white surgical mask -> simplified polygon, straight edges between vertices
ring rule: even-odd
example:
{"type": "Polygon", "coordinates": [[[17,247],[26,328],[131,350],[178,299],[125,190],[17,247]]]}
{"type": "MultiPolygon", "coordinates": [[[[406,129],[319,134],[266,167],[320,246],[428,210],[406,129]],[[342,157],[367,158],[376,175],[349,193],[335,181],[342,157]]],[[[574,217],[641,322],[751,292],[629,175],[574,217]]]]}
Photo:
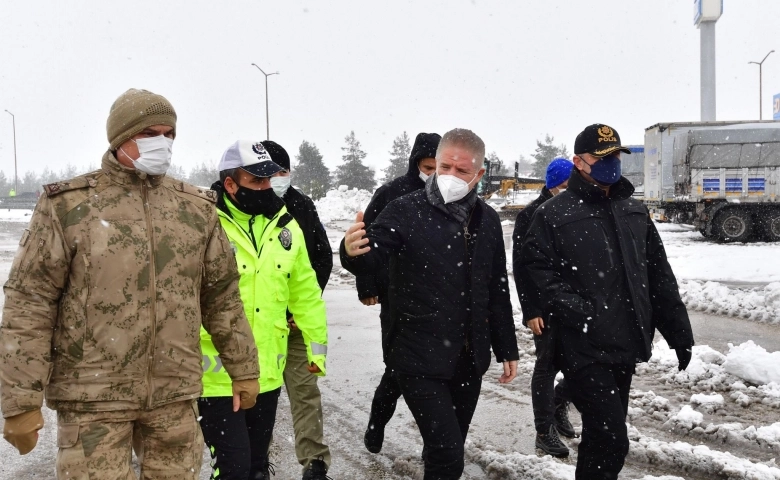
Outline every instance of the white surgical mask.
{"type": "Polygon", "coordinates": [[[419,177],[423,182],[427,182],[427,181],[430,176],[420,171],[419,173],[419,177]]]}
{"type": "MultiPolygon", "coordinates": [[[[436,182],[445,204],[457,201],[465,197],[470,190],[469,185],[470,181],[467,182],[454,175],[441,175],[437,174],[436,182]]],[[[472,179],[476,178],[476,173],[472,179]]]]}
{"type": "Polygon", "coordinates": [[[170,166],[171,162],[173,140],[163,135],[159,135],[153,137],[141,138],[134,140],[137,145],[140,157],[132,162],[136,169],[151,175],[160,175],[165,174],[170,166]]]}
{"type": "Polygon", "coordinates": [[[287,191],[291,184],[291,180],[290,176],[276,176],[270,178],[271,186],[277,196],[281,198],[287,191]]]}

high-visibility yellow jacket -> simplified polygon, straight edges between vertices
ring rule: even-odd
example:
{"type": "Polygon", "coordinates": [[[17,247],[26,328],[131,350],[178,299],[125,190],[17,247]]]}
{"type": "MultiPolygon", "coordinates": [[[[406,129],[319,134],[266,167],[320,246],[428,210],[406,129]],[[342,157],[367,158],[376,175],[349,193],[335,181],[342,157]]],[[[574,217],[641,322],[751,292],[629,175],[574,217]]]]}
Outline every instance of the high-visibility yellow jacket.
{"type": "MultiPolygon", "coordinates": [[[[322,372],[317,375],[324,376],[326,371],[327,329],[325,306],[316,277],[309,260],[302,231],[285,206],[270,220],[262,215],[252,216],[239,211],[228,198],[222,197],[218,203],[219,218],[234,251],[240,277],[239,288],[246,315],[252,330],[258,351],[261,393],[277,389],[283,385],[283,373],[286,363],[289,329],[286,314],[288,307],[304,337],[309,362],[317,365],[322,372]]],[[[204,397],[232,396],[231,380],[224,369],[209,334],[201,329],[204,378],[204,397]]]]}

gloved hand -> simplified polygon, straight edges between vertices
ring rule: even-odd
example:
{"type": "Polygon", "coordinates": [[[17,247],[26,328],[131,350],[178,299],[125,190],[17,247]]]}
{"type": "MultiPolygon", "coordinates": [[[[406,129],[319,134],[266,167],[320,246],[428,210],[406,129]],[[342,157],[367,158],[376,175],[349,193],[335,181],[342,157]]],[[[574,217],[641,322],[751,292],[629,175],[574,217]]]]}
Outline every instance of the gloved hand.
{"type": "Polygon", "coordinates": [[[259,383],[258,379],[249,379],[245,380],[233,381],[232,385],[233,399],[233,411],[237,412],[240,408],[245,410],[251,408],[255,405],[257,397],[259,393],[259,383]]]}
{"type": "Polygon", "coordinates": [[[3,434],[4,439],[16,448],[21,455],[25,455],[34,449],[38,440],[38,432],[44,425],[43,417],[40,409],[35,409],[12,417],[6,418],[4,423],[3,434]]]}
{"type": "Polygon", "coordinates": [[[682,371],[686,369],[690,362],[692,357],[692,351],[691,347],[684,347],[675,349],[676,354],[678,359],[679,371],[682,371]]]}

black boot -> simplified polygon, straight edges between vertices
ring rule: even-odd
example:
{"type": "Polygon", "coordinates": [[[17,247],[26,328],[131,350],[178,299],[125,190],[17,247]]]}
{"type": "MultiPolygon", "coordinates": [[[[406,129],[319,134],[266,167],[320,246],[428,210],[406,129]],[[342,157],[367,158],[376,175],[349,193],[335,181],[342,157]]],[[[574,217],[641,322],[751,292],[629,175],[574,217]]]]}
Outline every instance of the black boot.
{"type": "Polygon", "coordinates": [[[569,457],[569,449],[560,439],[557,431],[554,425],[550,425],[548,429],[548,433],[537,433],[535,443],[536,448],[540,449],[551,456],[558,457],[569,457]]]}
{"type": "Polygon", "coordinates": [[[303,475],[302,480],[333,480],[326,475],[327,469],[325,464],[321,456],[318,460],[314,460],[310,463],[309,467],[305,470],[303,475]]]}
{"type": "Polygon", "coordinates": [[[373,423],[369,423],[364,436],[364,444],[367,450],[372,453],[379,453],[382,448],[384,436],[384,427],[380,427],[373,423]]]}
{"type": "Polygon", "coordinates": [[[269,460],[267,456],[261,468],[261,471],[255,474],[252,478],[254,480],[269,480],[272,474],[275,475],[274,465],[269,460]]]}
{"type": "Polygon", "coordinates": [[[555,408],[554,419],[555,427],[560,435],[569,438],[575,438],[576,433],[568,417],[568,402],[564,402],[555,408]]]}

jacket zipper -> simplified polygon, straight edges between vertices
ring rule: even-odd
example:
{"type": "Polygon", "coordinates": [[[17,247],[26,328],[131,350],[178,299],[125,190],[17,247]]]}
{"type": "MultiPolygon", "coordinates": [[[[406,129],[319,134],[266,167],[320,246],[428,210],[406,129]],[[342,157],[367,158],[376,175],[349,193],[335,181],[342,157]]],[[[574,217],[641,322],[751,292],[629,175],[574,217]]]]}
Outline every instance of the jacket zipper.
{"type": "Polygon", "coordinates": [[[153,390],[152,374],[154,365],[154,360],[156,337],[156,269],[154,261],[154,250],[155,246],[154,237],[154,233],[149,202],[147,179],[142,180],[142,198],[146,220],[149,242],[149,277],[151,321],[151,336],[149,362],[147,370],[148,397],[147,402],[147,408],[152,408],[153,390]]]}
{"type": "MultiPolygon", "coordinates": [[[[638,310],[636,306],[636,300],[637,298],[634,286],[630,279],[631,275],[627,267],[627,262],[623,254],[623,267],[626,277],[626,281],[631,298],[631,305],[634,311],[635,324],[639,331],[640,338],[644,347],[646,339],[641,326],[638,310]]],[[[615,211],[614,204],[610,203],[610,210],[613,216],[614,223],[616,227],[615,229],[618,240],[618,244],[621,249],[621,253],[627,251],[625,244],[625,240],[618,227],[618,218],[615,211]]],[[[627,225],[625,226],[630,232],[630,227],[627,225]]],[[[635,250],[637,254],[637,260],[639,260],[637,251],[635,250]]]]}

